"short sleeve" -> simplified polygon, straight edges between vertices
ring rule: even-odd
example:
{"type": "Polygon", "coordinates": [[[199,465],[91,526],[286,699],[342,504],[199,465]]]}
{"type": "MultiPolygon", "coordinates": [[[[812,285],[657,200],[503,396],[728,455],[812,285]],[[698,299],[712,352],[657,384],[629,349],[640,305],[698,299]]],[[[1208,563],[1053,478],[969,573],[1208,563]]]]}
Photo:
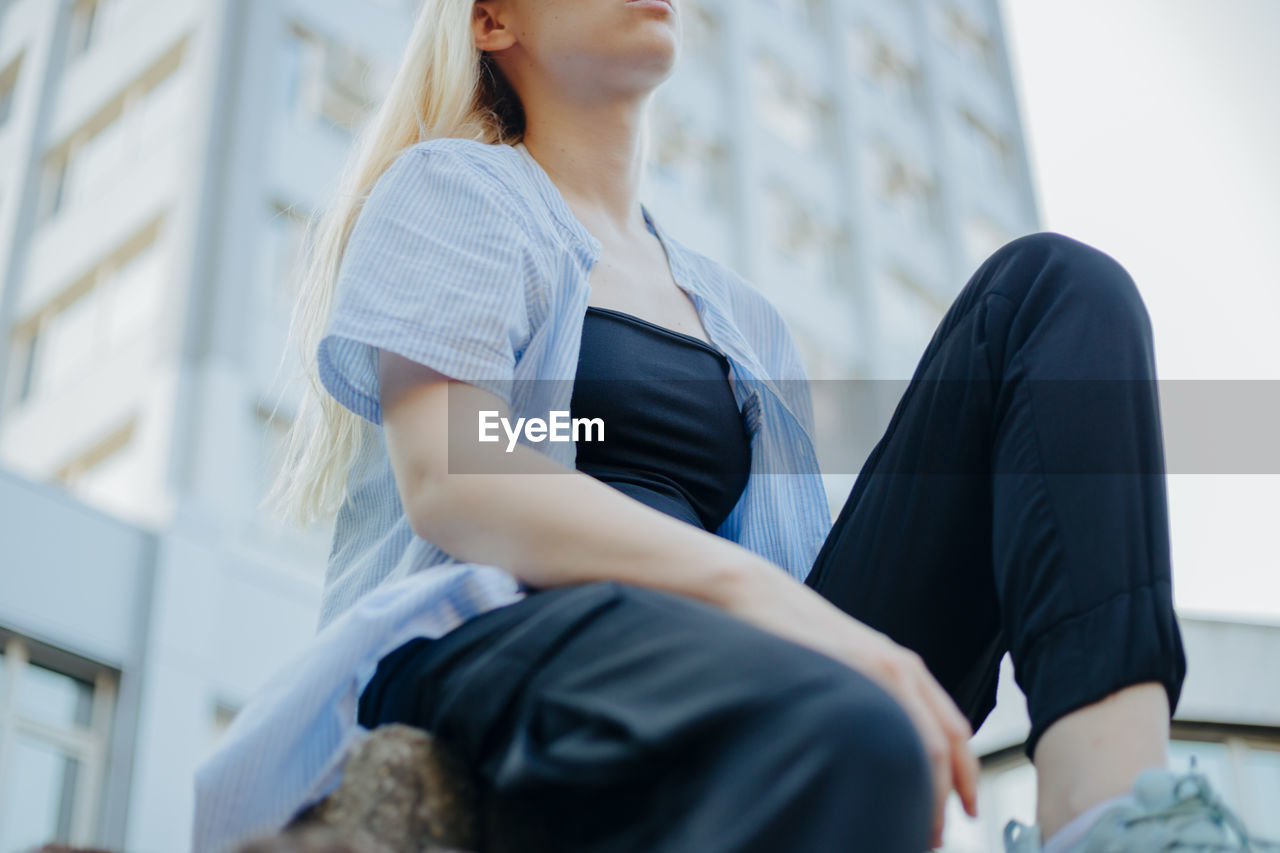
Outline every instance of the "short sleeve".
{"type": "Polygon", "coordinates": [[[416,147],[403,152],[376,182],[355,223],[340,266],[329,320],[317,351],[320,380],[331,395],[346,408],[377,425],[382,423],[378,378],[378,347],[433,368],[448,377],[487,389],[509,403],[515,363],[530,334],[529,306],[538,275],[532,236],[504,201],[502,186],[455,151],[416,147]]]}

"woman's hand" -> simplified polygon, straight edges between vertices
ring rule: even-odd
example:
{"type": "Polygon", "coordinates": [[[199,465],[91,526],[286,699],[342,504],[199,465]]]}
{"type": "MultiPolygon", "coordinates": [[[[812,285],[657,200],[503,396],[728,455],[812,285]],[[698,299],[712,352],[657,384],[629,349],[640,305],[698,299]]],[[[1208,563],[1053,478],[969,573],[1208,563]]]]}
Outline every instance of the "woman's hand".
{"type": "Polygon", "coordinates": [[[723,600],[723,607],[738,617],[792,641],[820,651],[874,680],[895,698],[911,718],[923,742],[933,769],[935,804],[932,846],[941,846],[946,800],[954,787],[969,815],[977,817],[978,763],[968,745],[973,729],[947,693],[935,680],[918,654],[896,643],[887,636],[850,617],[811,588],[796,581],[770,563],[744,571],[723,600]]]}

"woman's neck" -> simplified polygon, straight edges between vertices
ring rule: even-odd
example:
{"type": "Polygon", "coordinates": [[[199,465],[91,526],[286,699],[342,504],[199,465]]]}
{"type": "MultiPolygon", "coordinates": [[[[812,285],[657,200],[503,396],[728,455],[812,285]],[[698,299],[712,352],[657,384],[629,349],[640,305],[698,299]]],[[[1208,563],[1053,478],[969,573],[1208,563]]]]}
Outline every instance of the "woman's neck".
{"type": "Polygon", "coordinates": [[[528,121],[523,140],[528,151],[547,173],[576,214],[597,234],[601,231],[620,233],[634,230],[637,222],[644,228],[638,202],[638,190],[643,168],[640,132],[644,105],[611,103],[595,107],[559,104],[532,104],[525,115],[536,116],[528,121]]]}

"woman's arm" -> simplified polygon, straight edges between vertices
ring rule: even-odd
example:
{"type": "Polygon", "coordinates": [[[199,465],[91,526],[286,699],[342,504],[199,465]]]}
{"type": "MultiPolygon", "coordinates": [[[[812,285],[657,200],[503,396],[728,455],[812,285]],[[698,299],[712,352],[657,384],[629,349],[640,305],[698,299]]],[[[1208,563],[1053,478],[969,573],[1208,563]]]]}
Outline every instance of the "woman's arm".
{"type": "Polygon", "coordinates": [[[455,427],[477,424],[474,416],[459,413],[493,409],[508,417],[509,413],[499,397],[472,385],[453,381],[433,369],[382,349],[379,369],[384,431],[400,497],[415,533],[459,559],[499,566],[533,586],[546,587],[608,579],[664,589],[724,607],[743,573],[784,572],[781,568],[733,542],[668,516],[581,472],[573,471],[521,443],[508,454],[506,437],[491,445],[460,438],[452,443],[454,467],[459,469],[461,453],[468,453],[466,469],[496,473],[449,473],[450,447],[447,438],[451,413],[455,427]]]}

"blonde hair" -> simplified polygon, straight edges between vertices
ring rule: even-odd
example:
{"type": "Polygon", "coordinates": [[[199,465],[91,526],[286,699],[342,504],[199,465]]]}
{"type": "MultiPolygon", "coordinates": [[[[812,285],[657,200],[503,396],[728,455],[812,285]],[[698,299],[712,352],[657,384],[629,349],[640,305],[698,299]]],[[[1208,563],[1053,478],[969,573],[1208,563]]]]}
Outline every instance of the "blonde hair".
{"type": "Polygon", "coordinates": [[[306,384],[297,415],[289,429],[279,470],[260,507],[273,505],[279,518],[304,526],[335,513],[345,498],[351,467],[374,426],[338,403],[320,383],[316,352],[330,315],[339,268],[352,228],[374,184],[403,151],[422,141],[442,137],[463,137],[495,144],[514,144],[523,138],[524,116],[519,100],[491,56],[477,49],[470,26],[474,0],[423,0],[404,55],[382,103],[363,128],[330,203],[310,218],[304,243],[304,257],[289,329],[289,340],[296,344],[306,384]]]}

